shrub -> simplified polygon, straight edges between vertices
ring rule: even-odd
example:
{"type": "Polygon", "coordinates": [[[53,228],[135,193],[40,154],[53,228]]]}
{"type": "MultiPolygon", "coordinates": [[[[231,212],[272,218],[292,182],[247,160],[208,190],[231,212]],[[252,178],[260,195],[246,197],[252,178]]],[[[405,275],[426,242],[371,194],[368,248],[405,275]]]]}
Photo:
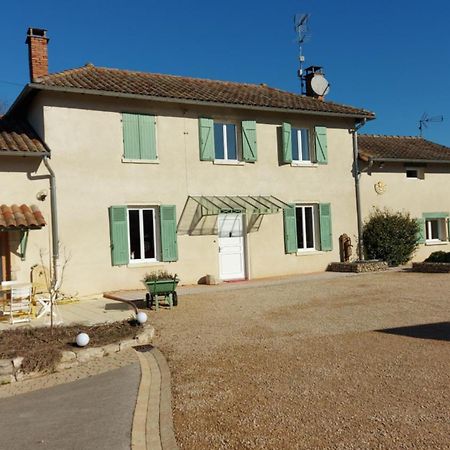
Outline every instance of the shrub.
{"type": "Polygon", "coordinates": [[[158,270],[160,271],[155,271],[145,274],[143,280],[145,282],[164,280],[176,279],[177,277],[176,273],[175,275],[171,274],[165,270],[158,270]]]}
{"type": "Polygon", "coordinates": [[[387,209],[382,210],[375,208],[364,225],[363,234],[364,247],[367,259],[380,259],[386,261],[391,266],[396,266],[408,262],[411,258],[418,245],[418,240],[419,226],[416,220],[410,217],[410,214],[406,212],[393,212],[387,209]]]}
{"type": "Polygon", "coordinates": [[[442,263],[450,263],[450,252],[438,251],[431,253],[427,259],[425,259],[425,262],[442,263]]]}

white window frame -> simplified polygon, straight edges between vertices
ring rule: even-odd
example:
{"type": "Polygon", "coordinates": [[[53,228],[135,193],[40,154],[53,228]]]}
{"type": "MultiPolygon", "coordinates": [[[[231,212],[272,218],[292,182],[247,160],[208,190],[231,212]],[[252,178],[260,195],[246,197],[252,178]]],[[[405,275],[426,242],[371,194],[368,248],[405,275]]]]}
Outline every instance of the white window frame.
{"type": "Polygon", "coordinates": [[[239,134],[238,128],[238,124],[231,122],[226,122],[218,121],[213,124],[222,125],[223,138],[224,154],[224,158],[222,159],[216,158],[215,153],[216,149],[214,145],[214,160],[217,162],[227,162],[236,163],[240,161],[239,157],[240,153],[239,145],[238,132],[239,134]],[[228,158],[228,137],[226,131],[227,125],[234,125],[235,127],[236,154],[236,158],[232,159],[228,158]]]}
{"type": "Polygon", "coordinates": [[[311,134],[312,134],[310,129],[306,127],[293,127],[297,134],[297,141],[298,159],[293,159],[292,161],[294,165],[310,165],[314,164],[313,153],[311,142],[311,134]],[[306,130],[308,134],[309,159],[303,160],[302,150],[302,146],[301,133],[302,130],[306,130]]]}
{"type": "Polygon", "coordinates": [[[157,230],[157,219],[157,208],[153,207],[127,207],[127,216],[128,238],[128,246],[130,254],[129,257],[129,264],[140,264],[150,262],[158,262],[158,251],[157,230]],[[145,210],[153,211],[153,238],[155,249],[155,258],[149,258],[131,259],[131,247],[130,230],[129,215],[129,211],[139,211],[139,231],[140,245],[141,255],[145,255],[144,238],[144,232],[143,211],[147,211],[145,210]]]}
{"type": "MultiPolygon", "coordinates": [[[[297,204],[295,209],[301,209],[312,208],[312,217],[313,247],[307,247],[306,224],[306,216],[303,211],[302,218],[302,222],[301,224],[303,232],[303,242],[304,248],[299,248],[299,242],[297,242],[297,252],[300,253],[317,251],[317,230],[316,225],[318,222],[316,218],[317,212],[317,204],[297,204]]],[[[297,228],[300,224],[297,221],[297,213],[296,215],[296,220],[297,228]]]]}
{"type": "Polygon", "coordinates": [[[443,217],[440,218],[429,218],[425,219],[425,229],[426,243],[430,244],[437,243],[446,243],[448,238],[447,233],[447,219],[443,217]],[[438,221],[439,230],[438,233],[439,233],[438,238],[432,237],[432,228],[431,221],[438,221]]]}

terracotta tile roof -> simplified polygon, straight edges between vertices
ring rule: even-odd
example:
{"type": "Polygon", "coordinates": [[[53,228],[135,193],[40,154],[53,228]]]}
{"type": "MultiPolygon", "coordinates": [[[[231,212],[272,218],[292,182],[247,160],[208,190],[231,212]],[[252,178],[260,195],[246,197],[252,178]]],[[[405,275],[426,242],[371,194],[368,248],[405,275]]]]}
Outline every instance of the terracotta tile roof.
{"type": "Polygon", "coordinates": [[[377,159],[397,159],[401,161],[415,160],[434,161],[450,161],[450,148],[427,140],[419,137],[409,136],[397,136],[367,135],[362,134],[358,136],[358,142],[359,154],[361,158],[366,160],[370,158],[377,159]]]}
{"type": "Polygon", "coordinates": [[[307,111],[370,118],[375,118],[373,113],[365,110],[284,91],[263,85],[219,81],[178,76],[96,67],[90,64],[83,67],[48,75],[39,79],[37,84],[54,87],[100,91],[115,93],[129,94],[192,101],[220,103],[258,107],[277,108],[298,111],[307,111]]]}
{"type": "Polygon", "coordinates": [[[0,154],[8,152],[44,153],[48,153],[48,152],[43,143],[36,133],[28,123],[19,119],[13,119],[6,116],[0,116],[0,154]]]}
{"type": "Polygon", "coordinates": [[[30,206],[23,204],[19,206],[15,204],[11,206],[3,204],[0,207],[0,229],[7,230],[33,229],[40,228],[46,225],[45,219],[37,206],[31,204],[30,206]]]}

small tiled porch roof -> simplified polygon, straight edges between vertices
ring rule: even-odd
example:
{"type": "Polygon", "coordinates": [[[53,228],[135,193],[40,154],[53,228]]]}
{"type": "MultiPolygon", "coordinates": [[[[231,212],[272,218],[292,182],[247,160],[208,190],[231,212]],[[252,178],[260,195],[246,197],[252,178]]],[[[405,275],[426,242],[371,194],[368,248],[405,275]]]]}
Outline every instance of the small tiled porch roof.
{"type": "Polygon", "coordinates": [[[0,155],[4,154],[25,155],[35,156],[44,155],[49,155],[48,150],[43,142],[29,124],[24,119],[15,118],[4,116],[0,116],[0,155]]]}
{"type": "Polygon", "coordinates": [[[33,205],[28,206],[24,204],[20,206],[14,204],[10,206],[3,204],[0,207],[0,230],[3,231],[24,230],[29,229],[39,229],[46,225],[45,219],[37,206],[33,205]]]}

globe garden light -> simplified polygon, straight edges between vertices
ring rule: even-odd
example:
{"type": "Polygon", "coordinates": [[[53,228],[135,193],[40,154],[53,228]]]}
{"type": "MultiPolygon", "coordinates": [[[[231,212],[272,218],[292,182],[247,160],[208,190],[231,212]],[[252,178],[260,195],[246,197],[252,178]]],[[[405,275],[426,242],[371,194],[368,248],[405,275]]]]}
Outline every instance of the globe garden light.
{"type": "Polygon", "coordinates": [[[87,333],[79,333],[76,337],[76,344],[80,347],[84,347],[88,344],[90,339],[87,333]]]}
{"type": "Polygon", "coordinates": [[[141,325],[145,323],[148,319],[148,317],[146,313],[144,312],[140,312],[136,314],[136,318],[137,322],[141,325]]]}

